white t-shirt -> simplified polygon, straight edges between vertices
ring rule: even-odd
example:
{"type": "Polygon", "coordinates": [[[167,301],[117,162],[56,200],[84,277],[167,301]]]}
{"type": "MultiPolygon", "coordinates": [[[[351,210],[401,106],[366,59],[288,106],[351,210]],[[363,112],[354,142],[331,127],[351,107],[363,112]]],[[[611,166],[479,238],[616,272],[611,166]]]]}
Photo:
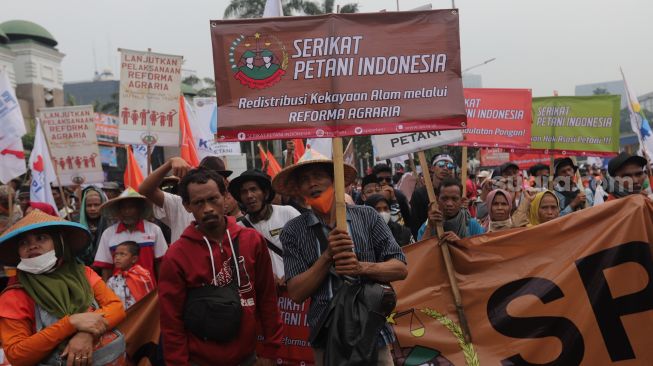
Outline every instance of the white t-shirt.
{"type": "MultiPolygon", "coordinates": [[[[272,214],[269,220],[253,223],[248,215],[245,216],[250,222],[255,229],[273,244],[282,250],[282,244],[280,240],[280,235],[283,228],[288,221],[300,215],[300,213],[294,208],[290,206],[284,206],[272,205],[272,214]]],[[[277,278],[284,278],[284,271],[283,258],[268,248],[271,257],[273,272],[277,278]]],[[[242,222],[239,222],[240,225],[245,226],[242,222]]]]}
{"type": "Polygon", "coordinates": [[[127,241],[133,241],[139,244],[140,250],[139,258],[137,263],[152,273],[155,273],[154,268],[154,260],[163,257],[166,252],[168,247],[162,232],[158,226],[148,221],[143,220],[143,231],[137,230],[132,231],[119,229],[122,225],[120,222],[110,226],[104,231],[100,240],[94,262],[94,266],[101,268],[113,269],[113,252],[116,246],[127,241]]]}
{"type": "Polygon", "coordinates": [[[160,207],[154,204],[154,217],[160,220],[170,228],[171,232],[171,244],[178,240],[182,236],[183,232],[191,223],[194,219],[193,215],[184,208],[181,197],[167,192],[163,192],[164,198],[163,207],[160,207]]]}
{"type": "Polygon", "coordinates": [[[127,285],[125,278],[121,274],[117,274],[109,278],[107,282],[107,286],[119,297],[123,304],[126,310],[137,302],[131,293],[127,285]]]}

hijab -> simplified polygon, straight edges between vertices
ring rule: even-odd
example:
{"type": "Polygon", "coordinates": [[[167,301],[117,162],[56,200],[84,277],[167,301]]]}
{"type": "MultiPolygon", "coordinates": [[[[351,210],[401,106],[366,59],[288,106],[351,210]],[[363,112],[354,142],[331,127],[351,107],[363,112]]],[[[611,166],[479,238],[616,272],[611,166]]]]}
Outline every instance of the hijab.
{"type": "Polygon", "coordinates": [[[87,227],[92,235],[92,239],[90,245],[86,247],[86,249],[78,254],[78,258],[87,265],[92,265],[98,248],[100,238],[105,229],[109,226],[107,219],[101,214],[98,220],[95,232],[92,232],[89,223],[89,219],[86,212],[86,204],[87,198],[90,192],[96,192],[100,197],[101,204],[103,204],[107,201],[107,197],[102,190],[93,186],[90,186],[82,191],[82,199],[80,211],[79,223],[87,227]]]}
{"type": "Polygon", "coordinates": [[[513,227],[512,220],[510,214],[512,211],[512,204],[513,200],[511,194],[505,190],[501,189],[495,189],[488,193],[485,203],[488,211],[486,228],[488,229],[488,232],[499,231],[499,230],[508,229],[513,227]],[[508,210],[509,216],[507,220],[503,220],[499,221],[493,220],[491,212],[492,208],[492,204],[497,194],[503,195],[508,202],[509,209],[508,210]]]}
{"type": "Polygon", "coordinates": [[[62,261],[54,272],[46,274],[32,274],[18,270],[18,278],[24,289],[37,305],[51,315],[59,319],[71,315],[87,311],[93,300],[93,292],[85,274],[84,265],[77,263],[71,251],[66,250],[66,246],[61,236],[54,234],[52,229],[49,233],[53,239],[57,256],[62,261]]]}
{"type": "Polygon", "coordinates": [[[530,205],[529,216],[528,220],[529,222],[529,226],[535,226],[540,224],[539,215],[539,209],[543,198],[545,194],[549,194],[554,197],[559,207],[560,203],[558,198],[555,193],[549,190],[544,190],[546,191],[538,192],[532,201],[530,205]]]}

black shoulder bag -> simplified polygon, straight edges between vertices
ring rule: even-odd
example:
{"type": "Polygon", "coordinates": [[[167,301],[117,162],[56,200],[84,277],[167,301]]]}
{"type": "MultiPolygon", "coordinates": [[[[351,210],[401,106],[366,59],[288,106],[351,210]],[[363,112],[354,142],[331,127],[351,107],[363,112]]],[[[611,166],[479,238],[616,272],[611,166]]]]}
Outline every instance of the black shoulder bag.
{"type": "MultiPolygon", "coordinates": [[[[227,342],[234,339],[239,333],[241,324],[242,312],[241,298],[239,292],[239,270],[237,270],[239,253],[238,238],[234,238],[233,243],[232,267],[233,279],[229,284],[223,287],[216,286],[211,283],[200,287],[188,289],[183,316],[185,328],[200,339],[218,342],[227,342]]],[[[214,279],[216,278],[215,267],[213,263],[213,253],[207,242],[212,263],[214,279]]]]}

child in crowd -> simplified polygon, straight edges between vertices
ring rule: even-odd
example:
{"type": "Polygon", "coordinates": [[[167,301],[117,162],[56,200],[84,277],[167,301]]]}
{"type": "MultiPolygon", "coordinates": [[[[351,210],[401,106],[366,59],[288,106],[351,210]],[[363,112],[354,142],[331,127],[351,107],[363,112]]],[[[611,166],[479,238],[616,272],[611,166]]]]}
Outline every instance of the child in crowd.
{"type": "Polygon", "coordinates": [[[107,284],[121,300],[127,309],[136,303],[154,289],[154,282],[149,271],[137,264],[140,252],[140,246],[135,241],[126,241],[117,245],[114,252],[114,275],[108,280],[107,284]]]}

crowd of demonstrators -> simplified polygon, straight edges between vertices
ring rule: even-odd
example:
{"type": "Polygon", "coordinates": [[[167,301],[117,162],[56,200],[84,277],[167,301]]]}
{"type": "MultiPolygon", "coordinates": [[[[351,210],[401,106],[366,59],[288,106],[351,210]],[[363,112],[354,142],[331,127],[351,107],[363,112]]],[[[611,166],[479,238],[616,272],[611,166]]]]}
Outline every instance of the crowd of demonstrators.
{"type": "Polygon", "coordinates": [[[355,169],[345,163],[345,185],[350,187],[346,209],[347,231],[337,229],[335,223],[335,195],[332,160],[316,155],[296,162],[292,145],[287,145],[289,162],[273,179],[260,170],[249,170],[228,181],[232,174],[219,157],[206,157],[195,170],[181,158],[173,157],[149,175],[138,189],[121,190],[117,183],[79,187],[53,188],[57,208],[42,202],[30,202],[29,186],[19,180],[0,188],[0,265],[7,267],[9,286],[0,299],[0,337],[8,358],[20,364],[35,364],[52,357],[73,359],[76,365],[92,365],[91,357],[112,357],[116,365],[124,364],[124,354],[112,354],[109,345],[121,342],[119,334],[110,331],[124,316],[125,311],[158,286],[161,310],[162,352],[168,365],[206,365],[211,364],[274,365],[285,336],[277,297],[286,295],[299,304],[310,298],[308,321],[317,366],[340,359],[353,348],[373,347],[374,364],[392,365],[389,348],[395,337],[384,321],[370,317],[360,320],[374,324],[373,344],[343,345],[348,333],[334,320],[347,315],[336,304],[353,282],[382,284],[405,278],[407,268],[401,247],[437,235],[436,227],[441,223],[445,233],[440,239],[450,243],[479,234],[542,224],[576,211],[633,194],[648,194],[645,158],[623,152],[609,162],[606,173],[592,167],[584,181],[576,181],[578,168],[571,158],[556,159],[552,173],[546,165],[535,165],[524,176],[518,165],[510,161],[491,171],[482,171],[467,180],[465,197],[462,182],[454,176],[458,165],[446,154],[433,156],[429,169],[437,202],[430,205],[425,185],[417,185],[421,177],[398,170],[394,177],[390,165],[378,164],[360,182],[355,169]],[[554,187],[548,190],[550,172],[555,176],[554,187]],[[161,231],[170,228],[169,239],[161,231]],[[69,287],[71,296],[62,294],[69,287]],[[219,306],[224,312],[211,311],[219,306]]]}
{"type": "MultiPolygon", "coordinates": [[[[311,345],[314,351],[316,365],[331,364],[345,364],[347,355],[354,354],[360,355],[373,354],[372,359],[366,364],[393,365],[389,347],[394,340],[394,334],[382,315],[380,320],[372,316],[361,319],[360,329],[374,329],[372,342],[349,343],[351,334],[342,328],[346,324],[334,320],[348,317],[343,312],[350,311],[344,306],[331,306],[333,299],[342,299],[343,293],[338,291],[339,297],[333,297],[338,289],[343,290],[343,276],[362,277],[383,283],[404,279],[407,274],[405,259],[388,226],[373,208],[362,206],[346,206],[348,231],[336,228],[333,164],[332,160],[318,159],[302,162],[286,168],[276,175],[273,181],[274,190],[282,194],[300,194],[310,206],[311,210],[288,222],[281,233],[285,273],[289,295],[298,304],[311,297],[308,321],[312,334],[311,345]]],[[[351,184],[355,180],[356,170],[345,163],[345,185],[351,184]]]]}

